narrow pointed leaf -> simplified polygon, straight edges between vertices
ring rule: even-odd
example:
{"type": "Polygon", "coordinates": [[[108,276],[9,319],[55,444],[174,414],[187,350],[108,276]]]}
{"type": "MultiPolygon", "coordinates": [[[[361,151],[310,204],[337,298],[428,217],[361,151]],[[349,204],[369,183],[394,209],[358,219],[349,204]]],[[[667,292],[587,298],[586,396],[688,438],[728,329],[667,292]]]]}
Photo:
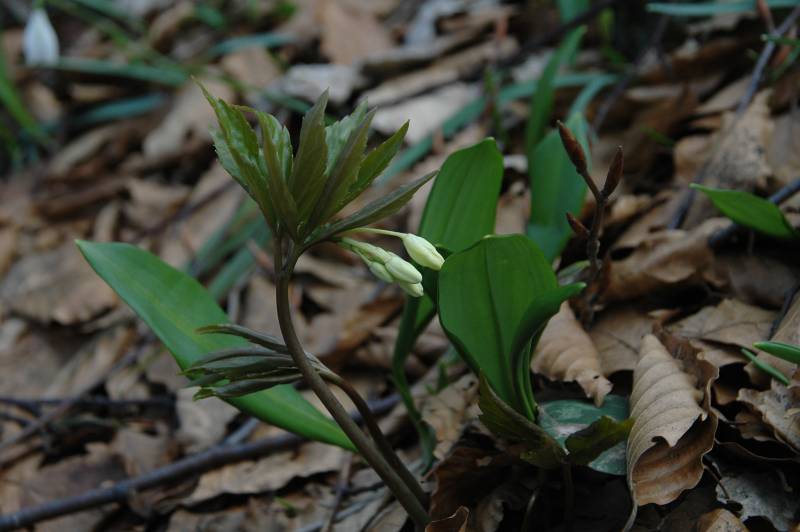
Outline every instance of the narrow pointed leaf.
{"type": "Polygon", "coordinates": [[[800,365],[800,347],[794,345],[778,342],[767,341],[769,342],[759,342],[754,344],[755,347],[772,355],[783,359],[789,362],[800,365]]]}
{"type": "Polygon", "coordinates": [[[796,239],[800,237],[800,233],[794,229],[781,211],[776,205],[765,199],[743,191],[718,189],[692,184],[691,187],[704,193],[724,215],[739,224],[775,238],[788,239],[796,239]]]}
{"type": "MultiPolygon", "coordinates": [[[[227,317],[204,288],[192,278],[164,263],[156,256],[127,244],[77,241],[79,248],[92,267],[151,328],[173,355],[181,368],[185,369],[201,357],[211,352],[226,348],[247,347],[246,340],[227,335],[210,334],[200,335],[195,332],[198,327],[227,321],[227,317]]],[[[352,449],[352,445],[335,423],[317,410],[290,386],[279,386],[271,389],[231,400],[231,404],[267,422],[312,439],[352,449]]]]}
{"type": "Polygon", "coordinates": [[[265,333],[261,333],[236,324],[226,324],[207,325],[197,329],[197,334],[225,334],[237,336],[268,349],[281,353],[288,353],[288,349],[282,341],[277,337],[265,333]]]}
{"type": "Polygon", "coordinates": [[[359,170],[358,178],[350,187],[347,194],[341,203],[340,208],[349,203],[364,191],[388,166],[391,161],[397,153],[402,145],[409,126],[408,120],[401,128],[385,141],[367,155],[364,159],[359,170]]]}
{"type": "Polygon", "coordinates": [[[317,204],[325,184],[326,174],[325,170],[328,157],[328,151],[324,124],[325,110],[327,103],[327,92],[324,92],[303,119],[299,139],[298,151],[294,159],[292,171],[288,181],[291,192],[297,204],[299,220],[306,221],[317,204]]]}

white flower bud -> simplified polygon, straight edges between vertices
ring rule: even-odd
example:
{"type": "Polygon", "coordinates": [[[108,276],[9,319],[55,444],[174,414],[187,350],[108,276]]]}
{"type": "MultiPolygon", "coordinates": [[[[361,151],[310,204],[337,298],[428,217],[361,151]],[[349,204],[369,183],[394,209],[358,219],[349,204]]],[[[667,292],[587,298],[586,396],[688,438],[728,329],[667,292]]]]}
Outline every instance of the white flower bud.
{"type": "Polygon", "coordinates": [[[409,262],[392,253],[390,259],[383,264],[395,280],[400,283],[416,284],[422,282],[422,274],[409,262]]]}
{"type": "Polygon", "coordinates": [[[375,261],[367,261],[367,264],[371,272],[378,278],[388,283],[393,283],[395,280],[383,264],[379,262],[375,261]]]}
{"type": "Polygon", "coordinates": [[[50,65],[56,63],[59,58],[59,45],[58,38],[44,9],[38,8],[33,10],[26,24],[23,35],[23,51],[25,59],[25,63],[30,66],[39,65],[50,65]]]}
{"type": "Polygon", "coordinates": [[[411,258],[420,265],[436,271],[440,270],[444,262],[444,259],[434,246],[424,238],[414,234],[408,233],[403,236],[402,240],[405,248],[411,258]]]}
{"type": "Polygon", "coordinates": [[[371,261],[375,261],[384,264],[390,260],[393,254],[378,246],[369,243],[363,242],[351,241],[355,243],[354,248],[363,256],[371,261]]]}
{"type": "Polygon", "coordinates": [[[423,285],[420,283],[409,284],[409,283],[398,282],[398,285],[408,294],[413,297],[420,297],[424,295],[423,285]]]}

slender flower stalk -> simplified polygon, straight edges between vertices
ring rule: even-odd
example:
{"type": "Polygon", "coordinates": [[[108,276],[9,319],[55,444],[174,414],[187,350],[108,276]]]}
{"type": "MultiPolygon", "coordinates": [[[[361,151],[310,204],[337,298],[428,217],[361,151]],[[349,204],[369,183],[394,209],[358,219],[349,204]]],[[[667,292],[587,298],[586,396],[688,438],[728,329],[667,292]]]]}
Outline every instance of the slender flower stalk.
{"type": "Polygon", "coordinates": [[[288,259],[283,263],[283,238],[277,237],[275,243],[277,311],[280,328],[288,350],[304,379],[311,388],[363,457],[373,468],[390,489],[418,527],[423,528],[430,520],[419,496],[422,492],[417,483],[412,489],[403,479],[397,471],[350,417],[344,407],[328,388],[326,383],[308,359],[297,337],[292,320],[289,299],[289,282],[298,257],[294,253],[293,245],[289,243],[287,251],[288,259]]]}

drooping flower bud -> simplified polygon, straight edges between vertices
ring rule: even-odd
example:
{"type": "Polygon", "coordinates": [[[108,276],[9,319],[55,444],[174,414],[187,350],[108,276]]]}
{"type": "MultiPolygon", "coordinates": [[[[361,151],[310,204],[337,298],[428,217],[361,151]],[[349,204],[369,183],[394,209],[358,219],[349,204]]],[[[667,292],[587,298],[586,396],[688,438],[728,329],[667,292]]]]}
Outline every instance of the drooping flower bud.
{"type": "Polygon", "coordinates": [[[44,9],[38,8],[32,11],[24,29],[23,38],[23,51],[25,59],[25,63],[30,66],[40,66],[51,65],[57,62],[59,58],[59,45],[58,38],[54,30],[44,9]]]}
{"type": "Polygon", "coordinates": [[[624,163],[623,151],[620,145],[617,150],[608,171],[605,183],[602,190],[602,194],[607,198],[614,192],[620,181],[623,173],[624,163]]]}
{"type": "Polygon", "coordinates": [[[444,259],[432,243],[424,238],[414,234],[409,233],[402,236],[402,240],[405,248],[411,258],[420,265],[436,271],[440,270],[444,262],[444,259]]]}
{"type": "Polygon", "coordinates": [[[382,263],[376,261],[368,260],[367,264],[371,272],[378,278],[385,282],[389,283],[393,283],[395,280],[386,268],[382,263]]]}
{"type": "Polygon", "coordinates": [[[574,216],[571,213],[567,212],[566,215],[567,220],[574,233],[581,239],[586,240],[590,237],[590,233],[588,229],[574,216]]]}
{"type": "Polygon", "coordinates": [[[408,294],[413,297],[420,297],[424,295],[424,290],[422,284],[420,283],[409,284],[409,283],[398,282],[398,285],[408,294]]]}
{"type": "Polygon", "coordinates": [[[422,274],[409,262],[392,253],[390,259],[383,264],[397,283],[419,284],[422,280],[422,274]]]}
{"type": "Polygon", "coordinates": [[[582,147],[578,141],[572,133],[560,120],[557,124],[562,143],[571,161],[579,173],[583,174],[587,172],[587,164],[585,155],[582,147]]]}

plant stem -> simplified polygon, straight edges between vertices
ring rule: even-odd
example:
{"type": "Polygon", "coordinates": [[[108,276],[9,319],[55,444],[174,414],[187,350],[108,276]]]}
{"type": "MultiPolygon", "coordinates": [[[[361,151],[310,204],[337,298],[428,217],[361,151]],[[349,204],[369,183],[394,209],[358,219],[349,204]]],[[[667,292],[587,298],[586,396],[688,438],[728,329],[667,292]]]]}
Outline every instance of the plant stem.
{"type": "Polygon", "coordinates": [[[345,392],[351,400],[358,411],[362,416],[364,423],[374,442],[385,459],[394,469],[413,493],[419,502],[423,505],[427,504],[427,496],[413,475],[399,458],[392,448],[391,444],[381,430],[367,403],[349,382],[332,372],[320,373],[323,379],[337,386],[345,392]]]}
{"type": "Polygon", "coordinates": [[[283,265],[283,238],[277,238],[275,244],[276,283],[278,320],[285,343],[294,361],[305,380],[344,432],[348,436],[359,452],[386,484],[415,523],[418,528],[423,528],[430,520],[423,506],[414,494],[373,445],[368,438],[352,420],[343,406],[329,389],[327,385],[308,360],[296,334],[292,321],[289,300],[289,281],[297,258],[289,250],[287,263],[283,265]]]}

